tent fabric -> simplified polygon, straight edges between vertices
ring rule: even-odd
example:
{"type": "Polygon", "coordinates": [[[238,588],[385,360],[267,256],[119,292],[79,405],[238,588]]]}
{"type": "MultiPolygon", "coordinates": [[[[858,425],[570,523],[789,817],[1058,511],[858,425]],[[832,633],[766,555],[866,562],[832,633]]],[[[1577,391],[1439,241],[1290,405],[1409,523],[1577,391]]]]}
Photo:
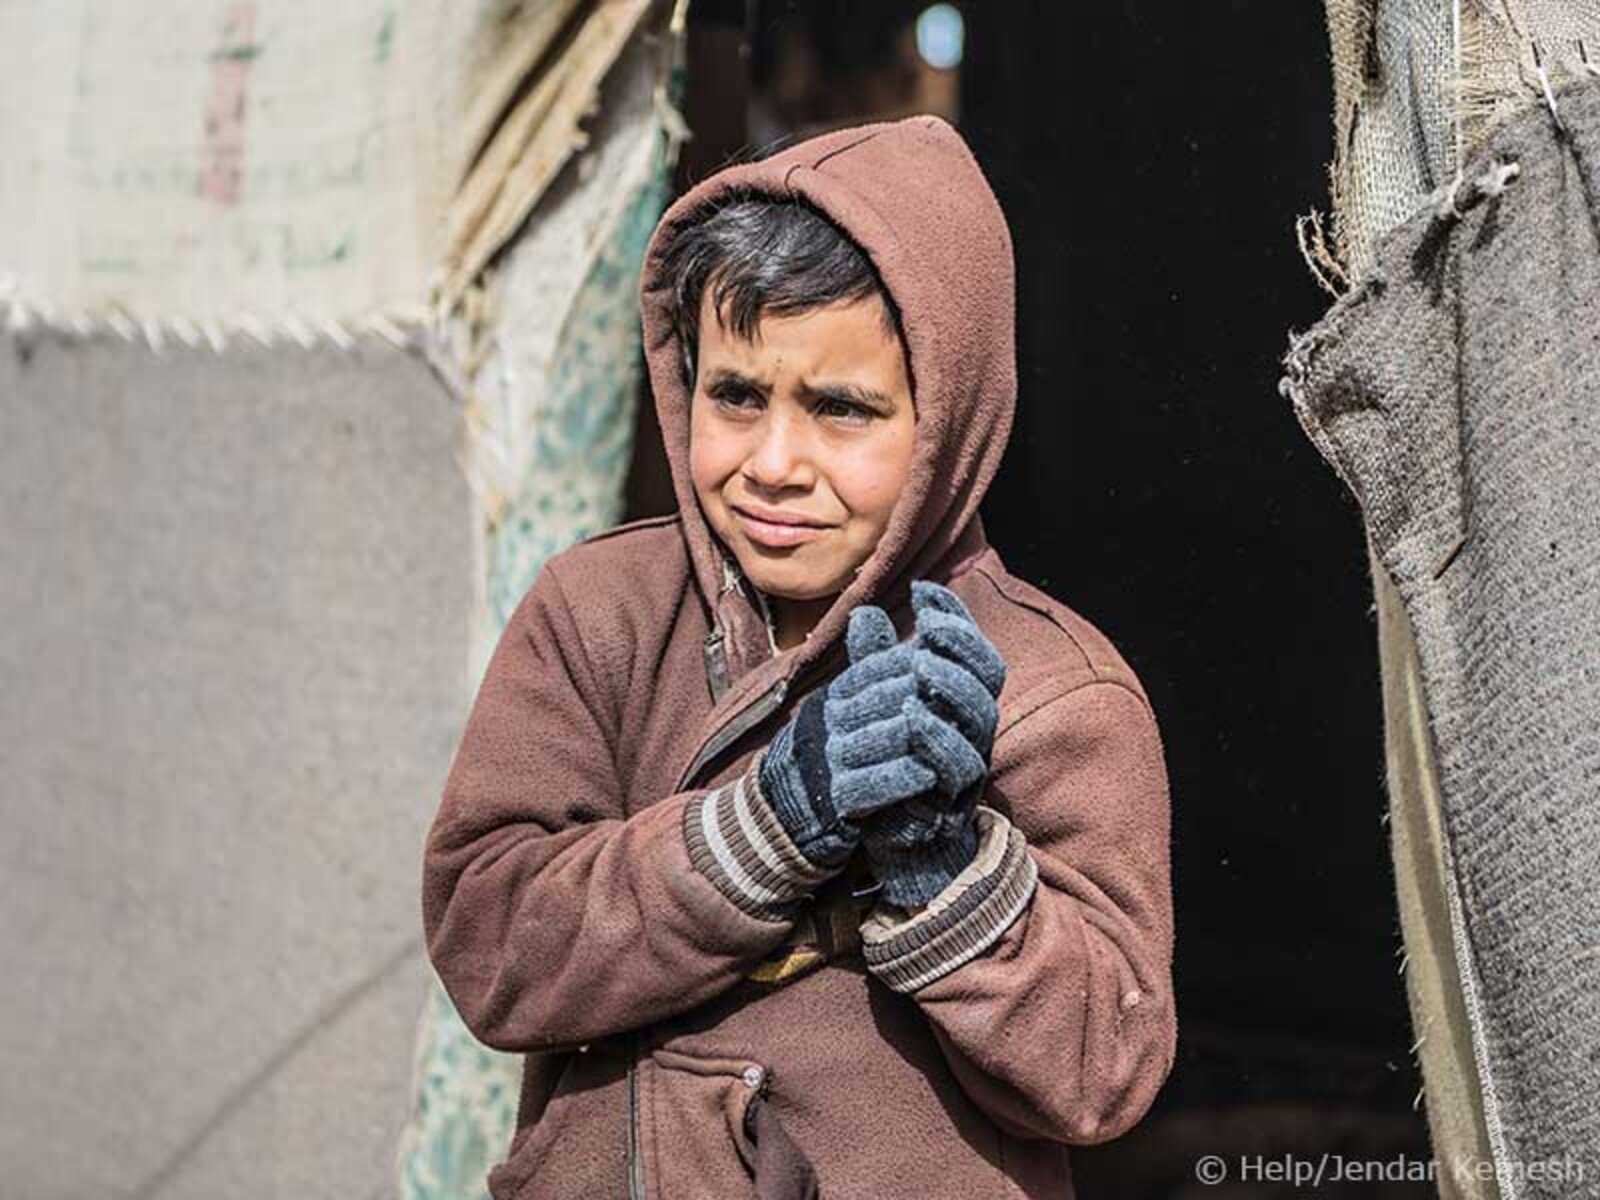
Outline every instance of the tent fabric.
{"type": "Polygon", "coordinates": [[[1503,1196],[1571,1195],[1565,1163],[1600,1179],[1600,1100],[1593,1086],[1593,1064],[1600,1060],[1600,959],[1592,944],[1600,919],[1600,670],[1596,649],[1600,615],[1600,349],[1592,335],[1600,325],[1600,207],[1600,80],[1557,91],[1560,124],[1539,104],[1491,132],[1462,170],[1466,179],[1504,178],[1498,167],[1515,162],[1519,175],[1462,213],[1435,205],[1380,239],[1371,273],[1290,349],[1284,386],[1307,433],[1359,501],[1374,556],[1394,583],[1414,633],[1437,772],[1447,894],[1460,923],[1461,992],[1474,1026],[1483,1119],[1494,1158],[1514,1175],[1499,1182],[1503,1196]],[[1513,1174],[1538,1162],[1540,1178],[1513,1174]]]}
{"type": "Polygon", "coordinates": [[[1402,969],[1416,1036],[1412,1045],[1425,1082],[1417,1100],[1424,1101],[1436,1163],[1444,1165],[1437,1177],[1442,1200],[1495,1200],[1500,1194],[1493,1175],[1494,1155],[1485,1121],[1473,1028],[1456,949],[1462,917],[1442,826],[1438,776],[1415,639],[1409,617],[1390,577],[1368,542],[1368,567],[1373,581],[1381,666],[1391,849],[1403,941],[1402,969]]]}
{"type": "Polygon", "coordinates": [[[644,242],[660,213],[678,139],[685,0],[465,0],[262,6],[250,0],[184,5],[162,21],[87,0],[0,6],[0,108],[28,116],[0,128],[0,480],[11,569],[0,583],[0,658],[16,681],[0,734],[12,785],[0,798],[0,869],[21,895],[1,920],[19,953],[0,1004],[0,1067],[38,1083],[1,1103],[0,1159],[17,1194],[163,1197],[483,1196],[485,1171],[508,1147],[521,1062],[471,1042],[427,969],[414,904],[421,840],[482,667],[512,606],[550,552],[619,520],[640,367],[636,283],[644,242]]]}
{"type": "Polygon", "coordinates": [[[1335,158],[1332,167],[1335,242],[1350,277],[1359,279],[1371,268],[1376,240],[1416,212],[1428,194],[1450,182],[1456,166],[1492,130],[1541,94],[1540,66],[1555,87],[1588,77],[1588,62],[1600,62],[1600,0],[1326,0],[1334,83],[1335,158]]]}
{"type": "Polygon", "coordinates": [[[1500,1195],[1492,1173],[1482,1169],[1495,1161],[1484,1116],[1474,1040],[1456,948],[1460,911],[1441,821],[1438,775],[1415,640],[1409,616],[1386,570],[1368,542],[1368,563],[1373,583],[1381,665],[1391,849],[1403,942],[1402,966],[1415,1035],[1412,1046],[1425,1081],[1418,1101],[1425,1101],[1442,1200],[1493,1200],[1500,1195]]]}
{"type": "MultiPolygon", "coordinates": [[[[1335,154],[1331,169],[1336,257],[1316,239],[1308,254],[1318,277],[1348,286],[1371,273],[1379,238],[1440,198],[1462,157],[1477,147],[1491,127],[1544,98],[1539,65],[1554,84],[1588,76],[1589,48],[1600,42],[1600,4],[1593,0],[1383,0],[1326,0],[1334,76],[1335,154]]],[[[1476,1169],[1492,1161],[1468,1006],[1471,978],[1464,979],[1456,946],[1465,941],[1439,808],[1439,786],[1411,618],[1368,542],[1382,669],[1390,830],[1403,944],[1402,969],[1416,1033],[1412,1047],[1426,1082],[1422,1090],[1437,1160],[1451,1168],[1437,1177],[1444,1200],[1493,1200],[1501,1194],[1493,1173],[1476,1169]]],[[[1321,234],[1315,214],[1304,222],[1321,234]]]]}
{"type": "Polygon", "coordinates": [[[338,5],[240,0],[168,5],[154,22],[144,6],[61,0],[47,5],[0,4],[0,111],[28,115],[5,126],[0,172],[0,282],[55,321],[83,321],[114,314],[141,324],[230,320],[311,339],[383,316],[400,324],[424,320],[431,291],[450,308],[516,234],[565,165],[589,144],[584,122],[617,56],[649,25],[650,0],[342,0],[338,5]]]}
{"type": "Polygon", "coordinates": [[[472,65],[492,0],[395,4],[382,0],[264,6],[252,0],[168,5],[156,21],[145,6],[67,0],[50,5],[0,5],[0,111],[29,116],[6,124],[0,174],[0,272],[14,276],[20,297],[56,313],[100,312],[115,306],[136,318],[211,318],[245,311],[271,323],[293,313],[311,327],[412,303],[423,296],[440,248],[439,228],[467,154],[455,114],[471,95],[472,65]]]}
{"type": "Polygon", "coordinates": [[[470,693],[467,614],[473,597],[472,498],[452,460],[460,417],[427,363],[374,337],[342,350],[165,350],[36,328],[0,339],[0,494],[6,565],[0,572],[0,831],[0,937],[8,951],[0,1004],[0,1194],[37,1199],[140,1196],[168,1200],[297,1200],[368,1195],[391,1183],[418,1009],[429,974],[415,913],[416,863],[470,693]]]}
{"type": "MultiPolygon", "coordinates": [[[[662,82],[660,59],[642,38],[625,48],[602,91],[601,109],[591,126],[588,156],[549,187],[532,224],[510,247],[485,287],[484,316],[476,326],[457,330],[477,367],[457,379],[470,417],[463,465],[478,503],[479,587],[472,643],[473,679],[480,678],[507,619],[549,555],[620,521],[642,365],[637,290],[645,245],[666,203],[676,141],[662,122],[654,88],[662,82]]],[[[411,1115],[396,1152],[400,1196],[407,1200],[465,1200],[486,1195],[485,1175],[509,1152],[522,1076],[523,1058],[484,1047],[467,1030],[436,978],[431,976],[417,1038],[411,1115]]]]}

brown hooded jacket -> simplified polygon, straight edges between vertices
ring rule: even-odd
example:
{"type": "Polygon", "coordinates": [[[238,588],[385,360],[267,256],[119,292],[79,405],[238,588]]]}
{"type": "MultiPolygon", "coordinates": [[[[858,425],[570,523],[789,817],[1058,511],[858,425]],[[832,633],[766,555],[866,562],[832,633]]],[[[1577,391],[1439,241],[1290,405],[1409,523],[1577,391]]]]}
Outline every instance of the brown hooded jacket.
{"type": "Polygon", "coordinates": [[[495,1200],[808,1196],[882,1198],[1071,1197],[1066,1146],[1115,1138],[1143,1116],[1169,1071],[1175,1050],[1167,779],[1158,728],[1142,684],[1106,637],[1071,609],[1009,574],[985,538],[977,510],[1010,433],[1015,395],[1013,248],[1001,209],[964,141],[937,116],[837,130],[711,177],[673,204],[650,241],[641,289],[645,349],[680,511],[596,536],[550,559],[508,623],[473,704],[425,850],[422,909],[430,957],[469,1029],[487,1045],[527,1055],[511,1155],[488,1178],[495,1200]],[[689,399],[660,256],[669,239],[731,187],[805,198],[864,246],[902,313],[918,415],[910,480],[875,551],[803,644],[775,653],[761,605],[701,516],[688,472],[689,399]],[[759,791],[758,757],[801,696],[844,666],[843,635],[852,606],[876,602],[908,633],[910,581],[938,579],[961,597],[1008,665],[975,862],[915,917],[874,902],[862,854],[830,877],[799,856],[759,791]]]}

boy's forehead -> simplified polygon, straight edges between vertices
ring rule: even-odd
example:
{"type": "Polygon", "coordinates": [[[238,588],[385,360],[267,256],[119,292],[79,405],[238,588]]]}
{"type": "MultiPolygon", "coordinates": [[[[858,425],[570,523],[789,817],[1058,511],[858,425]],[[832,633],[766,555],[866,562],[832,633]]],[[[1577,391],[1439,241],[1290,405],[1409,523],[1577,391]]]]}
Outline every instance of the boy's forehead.
{"type": "Polygon", "coordinates": [[[719,311],[711,287],[702,296],[697,342],[702,351],[709,343],[734,353],[753,353],[770,344],[785,342],[793,344],[815,341],[839,345],[841,349],[874,347],[882,343],[899,341],[883,325],[887,312],[880,297],[875,295],[846,301],[837,301],[796,312],[757,311],[748,336],[742,335],[728,318],[726,303],[719,311]],[[840,344],[840,334],[850,335],[849,343],[840,344]]]}
{"type": "Polygon", "coordinates": [[[707,379],[732,373],[767,386],[784,376],[804,381],[854,381],[883,393],[903,390],[908,375],[898,338],[882,329],[873,305],[857,302],[849,304],[835,304],[794,314],[760,314],[749,338],[743,337],[723,323],[702,327],[698,350],[699,374],[707,379]]]}

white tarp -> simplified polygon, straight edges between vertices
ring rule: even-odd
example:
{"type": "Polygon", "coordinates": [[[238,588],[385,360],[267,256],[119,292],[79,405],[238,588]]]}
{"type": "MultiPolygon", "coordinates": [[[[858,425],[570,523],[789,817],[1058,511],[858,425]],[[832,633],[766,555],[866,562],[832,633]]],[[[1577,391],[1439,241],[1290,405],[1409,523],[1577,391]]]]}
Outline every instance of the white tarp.
{"type": "Polygon", "coordinates": [[[429,295],[454,240],[477,231],[475,220],[452,209],[476,155],[488,143],[497,179],[476,178],[470,203],[489,203],[500,227],[471,242],[471,268],[481,266],[583,138],[576,126],[606,69],[645,12],[643,0],[544,0],[340,0],[337,4],[258,0],[185,0],[156,6],[76,0],[0,0],[0,272],[20,298],[52,315],[121,308],[136,316],[197,319],[245,313],[274,324],[290,314],[312,326],[387,311],[411,312],[429,295]],[[525,80],[543,107],[517,109],[516,138],[494,138],[525,80]]]}

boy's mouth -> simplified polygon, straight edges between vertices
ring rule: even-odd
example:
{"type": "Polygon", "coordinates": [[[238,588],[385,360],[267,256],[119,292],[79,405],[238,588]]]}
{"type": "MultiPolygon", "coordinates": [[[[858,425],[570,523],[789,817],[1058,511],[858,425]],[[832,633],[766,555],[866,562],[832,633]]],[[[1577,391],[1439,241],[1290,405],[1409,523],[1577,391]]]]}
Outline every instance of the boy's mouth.
{"type": "Polygon", "coordinates": [[[780,548],[801,544],[818,538],[831,528],[801,515],[753,506],[729,506],[749,540],[761,546],[780,548]]]}

